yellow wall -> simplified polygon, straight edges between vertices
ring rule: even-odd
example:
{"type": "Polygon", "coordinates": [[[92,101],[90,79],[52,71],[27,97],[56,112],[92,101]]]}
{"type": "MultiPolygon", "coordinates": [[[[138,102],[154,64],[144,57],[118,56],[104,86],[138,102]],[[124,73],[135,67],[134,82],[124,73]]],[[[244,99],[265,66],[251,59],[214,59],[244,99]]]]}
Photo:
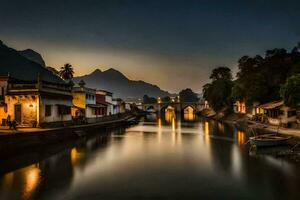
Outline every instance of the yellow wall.
{"type": "Polygon", "coordinates": [[[72,93],[73,99],[73,105],[77,107],[85,109],[86,107],[86,97],[85,93],[81,92],[74,92],[72,93]]]}
{"type": "Polygon", "coordinates": [[[0,109],[0,126],[2,123],[2,119],[7,119],[7,114],[8,116],[7,112],[5,112],[4,106],[1,106],[0,109]]]}

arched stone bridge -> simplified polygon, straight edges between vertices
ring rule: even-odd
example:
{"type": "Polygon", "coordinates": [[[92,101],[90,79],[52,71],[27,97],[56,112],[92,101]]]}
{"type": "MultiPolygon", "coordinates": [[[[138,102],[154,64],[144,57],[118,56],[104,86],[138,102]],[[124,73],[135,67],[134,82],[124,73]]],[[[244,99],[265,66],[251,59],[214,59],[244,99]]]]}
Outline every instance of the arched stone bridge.
{"type": "Polygon", "coordinates": [[[154,112],[158,112],[163,113],[167,108],[174,109],[175,112],[178,113],[182,113],[187,108],[192,108],[194,112],[195,113],[204,109],[204,105],[202,103],[198,102],[162,102],[158,103],[143,103],[142,105],[143,111],[147,111],[154,110],[154,112]]]}

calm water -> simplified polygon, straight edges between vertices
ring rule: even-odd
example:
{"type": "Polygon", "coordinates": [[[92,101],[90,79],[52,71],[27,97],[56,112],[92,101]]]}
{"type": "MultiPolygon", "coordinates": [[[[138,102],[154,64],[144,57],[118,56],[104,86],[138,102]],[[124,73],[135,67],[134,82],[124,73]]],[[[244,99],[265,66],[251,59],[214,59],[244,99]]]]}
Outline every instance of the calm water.
{"type": "Polygon", "coordinates": [[[136,126],[126,129],[120,129],[109,132],[107,136],[99,136],[78,142],[62,148],[57,152],[44,149],[29,155],[20,156],[7,160],[1,160],[0,199],[120,199],[195,199],[199,197],[210,199],[300,199],[300,167],[286,161],[267,156],[249,156],[248,149],[244,144],[247,140],[245,133],[234,129],[217,122],[209,121],[194,120],[194,116],[186,115],[182,120],[177,117],[167,115],[158,119],[154,116],[136,126]]]}

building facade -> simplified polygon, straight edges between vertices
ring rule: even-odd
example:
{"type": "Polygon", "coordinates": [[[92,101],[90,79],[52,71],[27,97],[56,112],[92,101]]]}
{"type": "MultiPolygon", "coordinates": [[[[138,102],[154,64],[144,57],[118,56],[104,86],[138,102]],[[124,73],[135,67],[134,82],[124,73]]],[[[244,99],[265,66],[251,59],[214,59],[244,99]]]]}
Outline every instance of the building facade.
{"type": "Polygon", "coordinates": [[[264,112],[265,121],[270,124],[272,125],[281,126],[289,126],[297,120],[297,114],[296,109],[285,106],[283,101],[275,101],[271,102],[258,106],[258,108],[263,110],[264,112]]]}
{"type": "Polygon", "coordinates": [[[52,126],[60,126],[71,122],[71,108],[72,102],[71,85],[63,83],[55,83],[43,81],[39,78],[35,81],[26,81],[15,79],[11,77],[3,78],[3,76],[0,82],[1,87],[2,101],[0,111],[0,115],[2,119],[2,124],[4,124],[5,119],[9,118],[16,121],[19,127],[35,127],[39,126],[43,127],[52,126]]]}
{"type": "Polygon", "coordinates": [[[91,123],[96,122],[98,117],[101,117],[100,112],[101,106],[97,105],[96,102],[96,90],[94,89],[88,88],[86,87],[82,84],[78,85],[74,85],[72,92],[73,100],[72,113],[72,117],[75,119],[81,118],[85,120],[87,121],[85,122],[91,123]]]}

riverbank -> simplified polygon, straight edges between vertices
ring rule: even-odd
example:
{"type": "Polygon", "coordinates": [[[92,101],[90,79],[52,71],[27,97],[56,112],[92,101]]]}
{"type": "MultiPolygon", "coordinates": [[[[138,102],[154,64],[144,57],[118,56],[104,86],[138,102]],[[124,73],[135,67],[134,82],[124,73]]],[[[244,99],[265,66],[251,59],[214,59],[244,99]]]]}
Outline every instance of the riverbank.
{"type": "Polygon", "coordinates": [[[5,156],[15,154],[23,150],[33,150],[45,145],[58,144],[84,137],[86,137],[90,134],[92,134],[94,130],[105,130],[108,128],[131,125],[135,122],[136,116],[132,114],[125,114],[114,120],[104,121],[92,124],[78,125],[71,126],[58,128],[44,129],[36,128],[28,129],[24,128],[16,131],[11,131],[5,130],[0,133],[0,153],[5,156]]]}
{"type": "Polygon", "coordinates": [[[292,162],[300,163],[300,130],[298,129],[287,128],[269,125],[270,124],[264,124],[249,120],[247,116],[243,114],[234,113],[224,116],[215,114],[213,115],[207,116],[202,115],[203,118],[214,120],[231,125],[240,130],[244,131],[250,137],[256,134],[270,134],[274,133],[284,135],[292,136],[292,139],[289,140],[287,146],[270,148],[265,148],[264,150],[260,149],[255,149],[255,152],[249,152],[255,155],[264,154],[269,154],[275,157],[280,157],[292,162]]]}

